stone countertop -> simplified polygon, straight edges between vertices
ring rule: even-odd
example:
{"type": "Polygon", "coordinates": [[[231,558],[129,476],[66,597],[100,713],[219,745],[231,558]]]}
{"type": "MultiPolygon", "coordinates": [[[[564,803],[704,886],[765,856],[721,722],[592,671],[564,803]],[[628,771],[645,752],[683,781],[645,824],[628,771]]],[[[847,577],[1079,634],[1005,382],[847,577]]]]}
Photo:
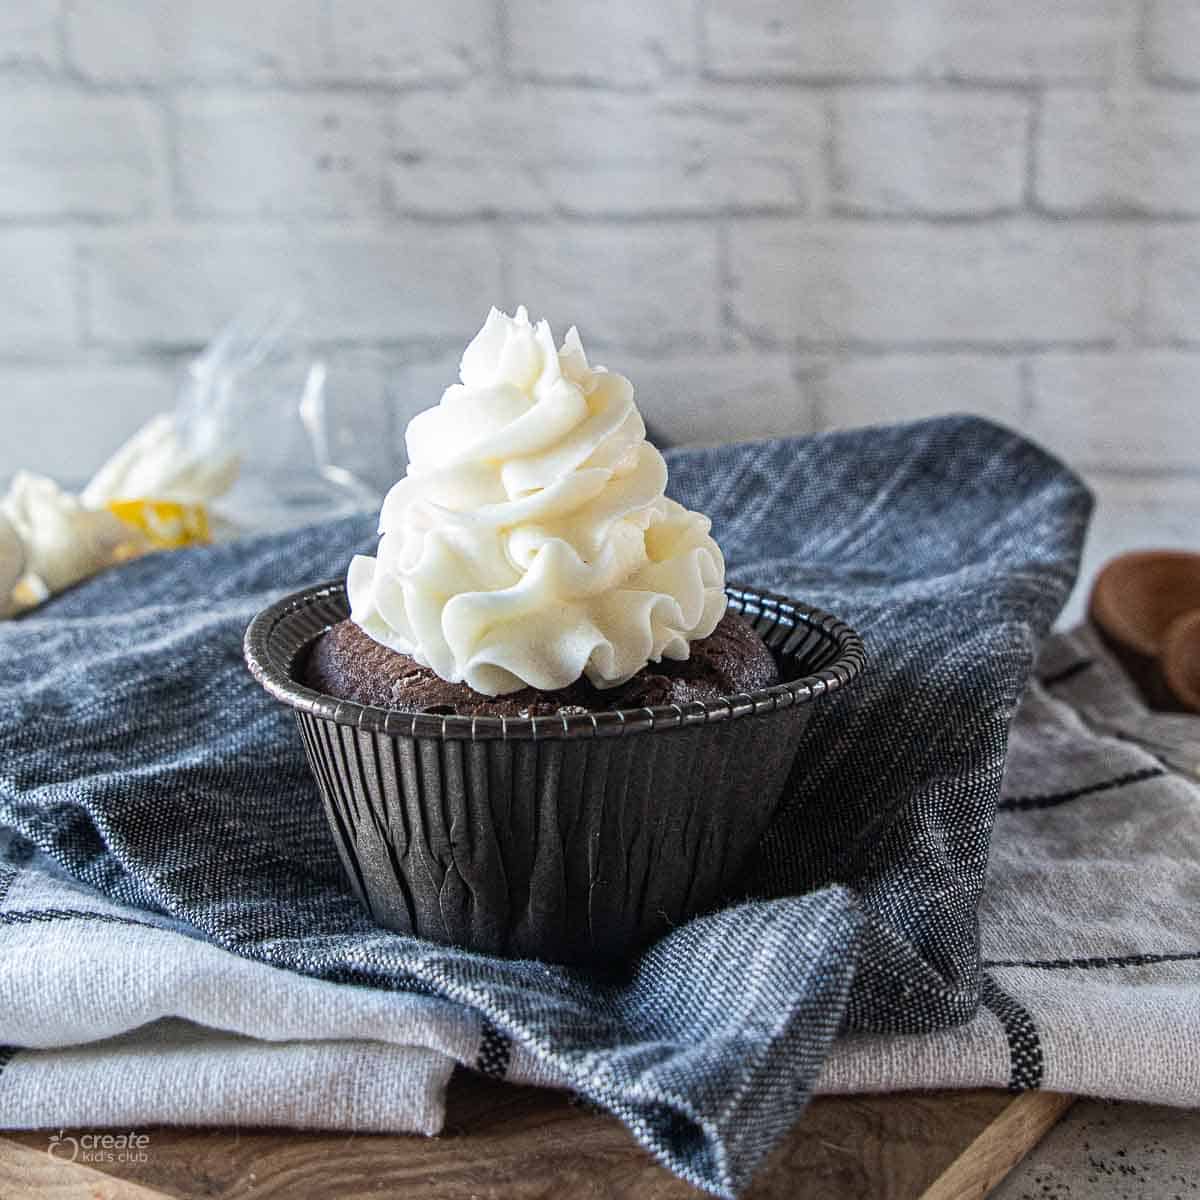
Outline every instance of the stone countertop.
{"type": "Polygon", "coordinates": [[[1200,1200],[1200,1111],[1097,1100],[1080,1100],[991,1194],[991,1200],[1200,1200]]]}

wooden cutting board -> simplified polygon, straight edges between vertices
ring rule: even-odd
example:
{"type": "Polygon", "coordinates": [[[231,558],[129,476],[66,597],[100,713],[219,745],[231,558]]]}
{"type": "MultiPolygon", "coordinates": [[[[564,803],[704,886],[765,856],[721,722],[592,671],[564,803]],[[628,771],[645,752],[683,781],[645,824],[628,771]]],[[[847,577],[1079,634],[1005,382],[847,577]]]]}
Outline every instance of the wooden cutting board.
{"type": "MultiPolygon", "coordinates": [[[[703,1195],[655,1164],[613,1117],[578,1106],[563,1094],[496,1083],[461,1071],[451,1083],[445,1132],[439,1138],[151,1128],[146,1164],[98,1169],[50,1157],[47,1132],[12,1132],[0,1135],[0,1195],[6,1200],[192,1200],[200,1196],[217,1200],[340,1200],[397,1195],[416,1200],[529,1200],[563,1196],[672,1200],[703,1195]]],[[[818,1099],[758,1175],[745,1200],[968,1200],[986,1195],[1065,1112],[1074,1098],[1040,1091],[1014,1097],[1001,1091],[975,1091],[818,1099]]]]}

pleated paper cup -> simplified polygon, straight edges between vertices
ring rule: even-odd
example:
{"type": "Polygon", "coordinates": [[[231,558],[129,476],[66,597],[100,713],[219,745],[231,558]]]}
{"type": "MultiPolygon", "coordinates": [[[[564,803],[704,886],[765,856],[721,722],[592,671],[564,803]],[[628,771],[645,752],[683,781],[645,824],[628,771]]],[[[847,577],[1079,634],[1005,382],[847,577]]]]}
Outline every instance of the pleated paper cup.
{"type": "Polygon", "coordinates": [[[728,586],[729,607],[749,619],[778,660],[784,682],[763,690],[705,702],[570,715],[525,718],[448,716],[386,709],[329,697],[300,683],[309,649],[317,638],[349,614],[344,584],[338,581],[297,592],[258,614],[247,630],[244,649],[248,667],[268,692],[292,708],[348,879],[375,921],[387,928],[491,954],[597,966],[623,960],[692,916],[715,909],[732,894],[778,805],[804,727],[822,697],[851,683],[865,665],[862,641],[846,623],[797,601],[747,588],[728,586]]]}

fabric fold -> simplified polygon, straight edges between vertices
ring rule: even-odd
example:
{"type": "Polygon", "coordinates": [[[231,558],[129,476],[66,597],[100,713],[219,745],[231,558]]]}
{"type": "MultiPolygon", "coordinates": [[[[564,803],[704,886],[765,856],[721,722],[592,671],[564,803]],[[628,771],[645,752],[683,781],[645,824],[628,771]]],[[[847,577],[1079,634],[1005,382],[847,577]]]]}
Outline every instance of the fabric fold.
{"type": "Polygon", "coordinates": [[[970,1020],[978,1007],[981,978],[977,916],[1012,716],[1041,641],[1069,593],[1090,508],[1088,492],[1060,463],[1007,430],[970,417],[669,455],[672,496],[711,517],[733,579],[803,598],[854,623],[866,640],[870,665],[860,685],[820,706],[801,742],[781,813],[731,907],[685,925],[648,951],[625,978],[473,955],[373,928],[348,891],[291,719],[259,690],[240,662],[241,633],[252,615],[283,592],[343,574],[350,556],[374,546],[373,521],[359,517],[279,535],[142,559],[83,584],[21,620],[0,625],[0,823],[110,901],[167,918],[183,935],[299,976],[439,1000],[486,1018],[533,1074],[570,1085],[622,1117],[644,1145],[686,1179],[719,1195],[734,1196],[802,1109],[837,1031],[929,1033],[970,1020]]]}

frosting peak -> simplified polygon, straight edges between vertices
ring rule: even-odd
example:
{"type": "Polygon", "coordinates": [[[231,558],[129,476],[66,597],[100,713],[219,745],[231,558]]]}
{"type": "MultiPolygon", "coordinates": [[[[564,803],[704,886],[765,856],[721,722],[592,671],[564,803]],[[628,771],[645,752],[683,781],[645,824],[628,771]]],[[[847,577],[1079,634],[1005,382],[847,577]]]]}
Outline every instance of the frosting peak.
{"type": "Polygon", "coordinates": [[[439,404],[413,417],[407,432],[409,471],[387,494],[381,511],[378,557],[356,556],[347,575],[352,619],[375,640],[412,657],[442,677],[493,697],[528,685],[547,690],[563,689],[583,675],[601,689],[622,683],[651,661],[688,658],[690,642],[710,634],[725,611],[724,564],[706,518],[666,498],[667,465],[649,442],[627,378],[590,365],[574,326],[557,350],[547,321],[531,324],[523,307],[512,317],[493,309],[462,357],[459,383],[448,387],[439,404]]]}

